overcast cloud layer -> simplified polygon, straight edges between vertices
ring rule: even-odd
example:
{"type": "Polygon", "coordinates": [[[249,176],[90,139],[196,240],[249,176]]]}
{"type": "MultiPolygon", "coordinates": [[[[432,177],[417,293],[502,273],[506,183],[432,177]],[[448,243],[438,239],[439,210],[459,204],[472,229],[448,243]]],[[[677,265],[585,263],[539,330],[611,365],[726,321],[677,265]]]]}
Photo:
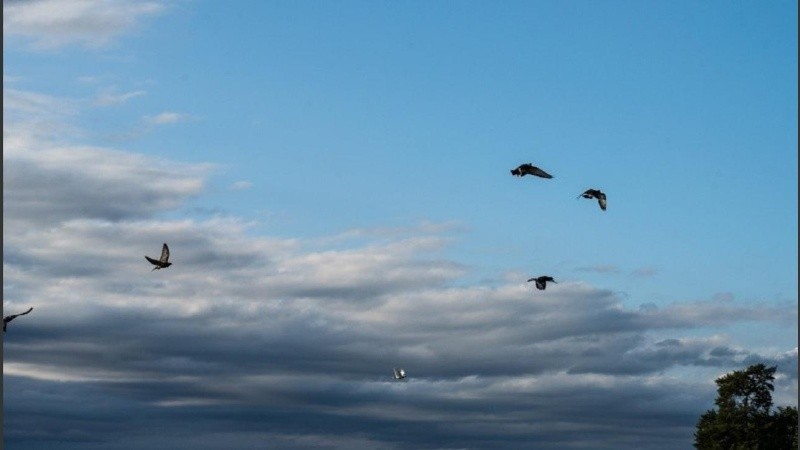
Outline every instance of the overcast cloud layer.
{"type": "MultiPolygon", "coordinates": [[[[238,218],[176,219],[177,213],[203,192],[213,174],[211,165],[165,160],[85,142],[69,120],[87,107],[102,107],[127,100],[68,99],[4,87],[4,195],[3,308],[6,315],[34,307],[34,313],[11,323],[4,339],[4,444],[9,448],[118,449],[230,448],[433,449],[487,448],[588,449],[688,449],[698,416],[713,405],[716,376],[760,362],[778,366],[775,404],[797,404],[797,349],[748,348],[736,339],[734,329],[740,326],[798,328],[796,303],[737,303],[723,294],[706,300],[677,300],[668,306],[625,306],[621,293],[583,282],[559,283],[538,292],[522,279],[489,285],[465,283],[468,272],[481,270],[444,257],[445,249],[460,244],[450,234],[454,224],[423,223],[377,230],[349,230],[311,240],[258,236],[238,218]],[[171,246],[173,267],[153,272],[143,256],[158,257],[163,241],[171,246]],[[404,367],[410,376],[405,382],[392,381],[392,367],[404,367]]],[[[4,34],[28,38],[36,48],[102,45],[165,7],[157,2],[4,2],[4,34]]],[[[173,123],[188,116],[166,112],[149,119],[156,123],[173,123]]],[[[585,272],[630,272],[614,266],[586,266],[585,272]]],[[[646,277],[658,270],[650,267],[629,274],[646,277]]]]}
{"type": "MultiPolygon", "coordinates": [[[[579,282],[559,284],[538,292],[522,281],[495,286],[455,286],[471,268],[440,257],[442,247],[459,244],[448,237],[449,227],[429,224],[379,232],[355,230],[312,242],[247,235],[247,224],[232,218],[172,221],[164,216],[202,193],[210,167],[159,160],[114,149],[64,143],[35,134],[13,102],[5,107],[4,156],[4,311],[11,313],[34,305],[35,313],[11,324],[4,346],[5,443],[21,449],[58,443],[63,448],[221,448],[260,448],[269,441],[279,448],[499,448],[676,448],[688,446],[697,416],[713,404],[715,375],[759,361],[780,366],[775,400],[791,402],[797,395],[797,349],[766,354],[738,346],[725,330],[744,322],[790,328],[796,325],[796,306],[774,304],[740,305],[722,296],[704,301],[676,302],[668,307],[626,308],[616,292],[579,282]],[[173,267],[152,273],[143,255],[157,256],[162,242],[171,244],[173,267]],[[398,384],[390,380],[392,366],[406,367],[410,380],[398,384]]],[[[47,98],[40,94],[16,92],[10,97],[47,98]]]]}

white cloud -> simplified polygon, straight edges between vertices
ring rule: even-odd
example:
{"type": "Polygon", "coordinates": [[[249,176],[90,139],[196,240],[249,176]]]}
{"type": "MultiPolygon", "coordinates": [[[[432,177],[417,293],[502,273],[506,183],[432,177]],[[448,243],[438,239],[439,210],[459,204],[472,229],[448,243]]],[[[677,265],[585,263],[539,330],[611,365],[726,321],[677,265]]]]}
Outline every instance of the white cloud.
{"type": "Polygon", "coordinates": [[[4,73],[3,76],[3,84],[9,83],[13,83],[21,80],[23,78],[21,77],[9,75],[4,73]]]}
{"type": "Polygon", "coordinates": [[[143,90],[139,90],[122,93],[118,93],[113,89],[107,89],[97,94],[94,100],[94,104],[98,106],[109,106],[122,104],[133,98],[145,95],[147,92],[143,90]]]}
{"type": "Polygon", "coordinates": [[[238,191],[250,189],[253,185],[250,181],[243,180],[233,183],[230,187],[230,189],[233,190],[238,191]]]}
{"type": "Polygon", "coordinates": [[[3,105],[4,115],[9,114],[12,116],[4,119],[33,122],[42,118],[51,119],[77,114],[77,102],[74,100],[59,98],[48,95],[35,92],[4,88],[3,93],[3,105]]]}
{"type": "Polygon", "coordinates": [[[35,92],[7,88],[3,87],[3,132],[4,154],[7,150],[6,146],[23,146],[35,141],[39,142],[57,138],[63,141],[78,137],[83,133],[72,125],[69,120],[77,114],[81,101],[74,99],[59,98],[35,92]]]}
{"type": "Polygon", "coordinates": [[[77,81],[81,83],[92,84],[96,83],[100,81],[100,77],[96,76],[88,75],[83,75],[85,76],[81,76],[77,77],[77,81]]]}
{"type": "Polygon", "coordinates": [[[100,47],[106,45],[114,38],[132,29],[145,17],[157,15],[166,9],[164,2],[152,1],[141,1],[133,2],[121,0],[34,0],[30,1],[4,1],[3,6],[3,20],[4,38],[19,36],[30,41],[36,49],[52,49],[74,44],[90,47],[100,47]]]}
{"type": "Polygon", "coordinates": [[[154,116],[145,116],[144,119],[145,122],[151,125],[162,125],[173,124],[186,121],[192,118],[190,115],[181,113],[165,111],[154,116]]]}

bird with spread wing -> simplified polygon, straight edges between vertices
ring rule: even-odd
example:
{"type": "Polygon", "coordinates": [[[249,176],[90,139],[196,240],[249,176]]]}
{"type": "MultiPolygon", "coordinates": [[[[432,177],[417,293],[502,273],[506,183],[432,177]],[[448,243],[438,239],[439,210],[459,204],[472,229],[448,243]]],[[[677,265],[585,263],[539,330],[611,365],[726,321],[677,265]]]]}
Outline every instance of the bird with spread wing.
{"type": "Polygon", "coordinates": [[[535,166],[530,163],[526,163],[519,166],[515,169],[511,169],[511,174],[514,176],[522,177],[526,175],[532,175],[537,176],[543,178],[553,178],[552,176],[543,170],[535,166]]]}
{"type": "Polygon", "coordinates": [[[605,211],[607,206],[606,194],[596,189],[587,189],[584,193],[580,194],[577,198],[581,198],[581,197],[585,198],[590,199],[594,198],[598,200],[599,205],[602,210],[605,211]]]}
{"type": "Polygon", "coordinates": [[[158,261],[145,255],[146,260],[155,266],[152,270],[157,270],[163,268],[169,267],[172,263],[168,261],[170,254],[168,244],[164,243],[162,248],[162,252],[158,261]]]}
{"type": "Polygon", "coordinates": [[[528,282],[535,281],[536,288],[540,290],[545,290],[547,282],[558,283],[550,276],[538,276],[540,277],[531,278],[527,280],[528,282]]]}

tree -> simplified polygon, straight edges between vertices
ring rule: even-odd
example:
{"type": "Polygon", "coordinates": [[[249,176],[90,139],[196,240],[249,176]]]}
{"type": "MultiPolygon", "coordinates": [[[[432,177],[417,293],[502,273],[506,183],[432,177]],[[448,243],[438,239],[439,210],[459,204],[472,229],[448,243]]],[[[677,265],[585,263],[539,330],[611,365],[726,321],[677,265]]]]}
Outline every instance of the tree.
{"type": "Polygon", "coordinates": [[[729,373],[717,379],[718,395],[715,403],[718,409],[711,409],[702,414],[697,424],[694,447],[701,450],[745,450],[798,449],[797,433],[798,429],[798,412],[796,407],[779,407],[775,413],[771,413],[774,373],[778,367],[767,367],[763,364],[750,365],[746,370],[729,373]]]}

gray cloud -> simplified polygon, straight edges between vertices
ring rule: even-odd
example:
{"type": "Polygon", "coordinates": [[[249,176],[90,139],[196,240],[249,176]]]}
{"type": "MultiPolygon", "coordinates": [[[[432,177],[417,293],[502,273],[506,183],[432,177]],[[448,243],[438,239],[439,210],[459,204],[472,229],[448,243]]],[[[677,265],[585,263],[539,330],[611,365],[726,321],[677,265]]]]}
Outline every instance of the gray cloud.
{"type": "MultiPolygon", "coordinates": [[[[247,238],[240,223],[136,223],[88,221],[79,226],[66,222],[74,248],[31,242],[14,250],[33,265],[48,265],[51,288],[33,285],[39,277],[6,272],[7,284],[26,287],[27,294],[6,296],[17,305],[36,301],[36,320],[20,321],[6,339],[6,375],[30,384],[34,392],[53,392],[65,382],[77,390],[57,391],[74,400],[84,388],[95,393],[99,408],[86,398],[68,414],[79,422],[66,421],[66,413],[50,408],[53,429],[39,432],[44,443],[58,438],[79,448],[125,446],[114,440],[125,428],[95,425],[98,413],[112,422],[136,409],[129,433],[145,446],[166,447],[189,443],[198,419],[210,449],[225,436],[241,448],[257,448],[256,437],[281,436],[289,447],[325,441],[332,448],[398,448],[441,448],[445,442],[456,448],[565,448],[672,448],[690,440],[695,419],[713,400],[713,378],[721,371],[741,367],[748,358],[764,360],[765,356],[734,348],[726,337],[650,339],[647,333],[660,329],[698,330],[713,315],[720,327],[753,316],[755,310],[712,299],[694,304],[705,313],[688,316],[681,304],[654,310],[626,309],[613,292],[571,282],[540,294],[519,283],[494,288],[445,286],[460,273],[447,271],[450,263],[424,258],[437,245],[409,243],[402,239],[383,250],[393,257],[365,266],[361,263],[381,253],[370,246],[342,251],[310,251],[294,241],[247,238]],[[157,234],[181,236],[172,249],[177,264],[166,271],[151,273],[134,248],[156,240],[157,234]],[[100,277],[58,271],[59,262],[81,248],[98,248],[112,250],[88,255],[108,270],[100,277]],[[160,417],[171,430],[157,442],[134,430],[152,425],[150,417],[160,417]],[[445,273],[417,286],[415,273],[404,276],[416,259],[424,272],[443,264],[445,273]],[[689,380],[663,372],[686,367],[709,371],[705,380],[689,380]],[[407,384],[389,381],[393,365],[406,367],[412,377],[407,384]],[[373,283],[389,278],[393,270],[401,271],[394,283],[373,283]],[[331,280],[347,280],[331,288],[331,280]]],[[[23,420],[27,411],[10,401],[5,414],[23,420]]],[[[785,312],[775,306],[773,313],[754,316],[755,320],[772,321],[785,312]]],[[[12,434],[10,442],[31,440],[12,434]]]]}
{"type": "Polygon", "coordinates": [[[782,377],[775,385],[782,400],[797,392],[796,350],[778,353],[742,348],[724,332],[744,321],[796,329],[797,305],[737,303],[723,295],[707,300],[630,308],[618,293],[581,282],[564,282],[540,292],[521,282],[461,285],[468,268],[441,256],[442,250],[458,243],[449,236],[452,224],[347,231],[335,236],[306,240],[252,236],[247,223],[235,219],[169,220],[160,216],[201,193],[209,167],[160,160],[118,150],[55,142],[15,125],[4,132],[4,309],[35,306],[35,312],[12,323],[4,338],[5,442],[16,448],[179,448],[263,448],[265,440],[283,448],[560,448],[658,449],[687,447],[698,416],[713,404],[716,376],[756,361],[780,364],[782,377]],[[173,267],[152,273],[143,255],[157,255],[162,241],[171,244],[173,267]],[[409,371],[409,382],[393,383],[390,368],[400,365],[409,371]]]}
{"type": "MultiPolygon", "coordinates": [[[[203,188],[203,176],[211,166],[180,164],[102,148],[69,145],[53,146],[30,135],[19,137],[15,135],[4,139],[4,215],[11,219],[12,225],[20,220],[33,221],[40,224],[50,224],[69,219],[94,219],[117,220],[127,218],[144,217],[156,212],[175,208],[191,196],[199,194],[203,188]]],[[[15,133],[7,128],[6,133],[15,133]]]]}

